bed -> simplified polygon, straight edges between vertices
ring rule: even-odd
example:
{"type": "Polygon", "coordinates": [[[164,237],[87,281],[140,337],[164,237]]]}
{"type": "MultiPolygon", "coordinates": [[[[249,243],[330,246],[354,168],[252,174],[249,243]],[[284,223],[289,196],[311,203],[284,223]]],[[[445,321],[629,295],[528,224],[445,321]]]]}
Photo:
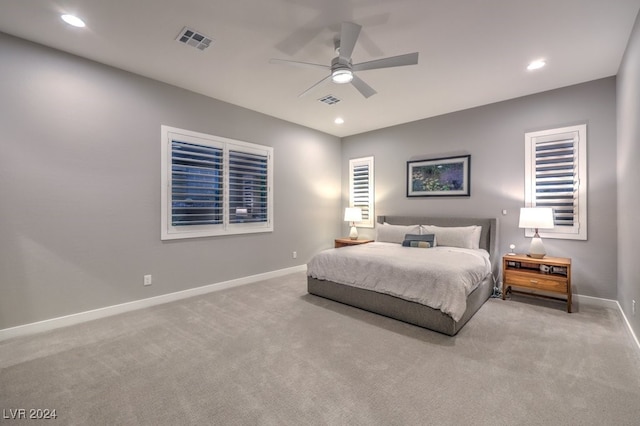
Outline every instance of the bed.
{"type": "MultiPolygon", "coordinates": [[[[307,276],[308,292],[312,294],[452,336],[458,332],[491,296],[494,286],[493,276],[497,270],[496,249],[497,220],[493,218],[446,218],[411,216],[377,216],[377,241],[373,243],[326,250],[313,257],[308,264],[307,276]],[[463,252],[464,258],[471,260],[474,265],[484,263],[484,273],[477,270],[469,278],[452,271],[451,276],[439,275],[437,281],[453,281],[445,284],[438,282],[430,283],[434,295],[441,298],[440,290],[460,281],[464,290],[455,289],[455,302],[453,296],[445,295],[443,300],[436,301],[428,300],[431,296],[414,292],[417,278],[397,266],[405,267],[410,264],[423,263],[414,261],[425,252],[437,259],[439,255],[444,263],[451,263],[456,251],[463,252]],[[414,242],[412,247],[402,247],[401,241],[393,241],[381,236],[381,230],[395,229],[394,233],[408,225],[428,225],[450,229],[476,226],[479,232],[473,250],[451,249],[441,246],[434,248],[417,248],[414,242]],[[364,260],[378,257],[380,263],[363,264],[364,260]],[[335,274],[349,272],[353,276],[339,276],[335,274]],[[392,247],[391,254],[387,254],[385,245],[392,247]],[[408,290],[409,294],[402,293],[398,288],[408,290]]],[[[437,228],[421,228],[416,234],[427,234],[437,228]]],[[[417,232],[412,228],[406,228],[412,236],[417,232]]],[[[434,263],[429,269],[440,270],[434,263]]],[[[416,270],[412,274],[421,273],[416,270]]]]}

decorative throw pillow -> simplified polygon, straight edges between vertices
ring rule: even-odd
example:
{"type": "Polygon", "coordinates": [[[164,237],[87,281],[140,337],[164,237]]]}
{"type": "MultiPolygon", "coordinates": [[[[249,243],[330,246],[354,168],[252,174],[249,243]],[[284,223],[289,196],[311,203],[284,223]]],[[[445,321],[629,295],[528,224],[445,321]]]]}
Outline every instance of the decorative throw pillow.
{"type": "Polygon", "coordinates": [[[439,246],[460,247],[460,248],[479,249],[479,241],[482,227],[477,225],[462,227],[443,227],[431,225],[422,225],[422,229],[426,232],[435,234],[439,246]]]}
{"type": "Polygon", "coordinates": [[[420,229],[419,225],[411,225],[407,226],[403,225],[393,225],[386,223],[382,224],[377,224],[376,231],[377,233],[376,237],[376,241],[381,242],[387,242],[401,244],[404,240],[404,236],[407,234],[420,234],[420,229]]]}
{"type": "Polygon", "coordinates": [[[410,247],[429,248],[436,247],[436,240],[434,234],[424,234],[420,235],[410,234],[406,234],[402,245],[406,247],[410,247]]]}

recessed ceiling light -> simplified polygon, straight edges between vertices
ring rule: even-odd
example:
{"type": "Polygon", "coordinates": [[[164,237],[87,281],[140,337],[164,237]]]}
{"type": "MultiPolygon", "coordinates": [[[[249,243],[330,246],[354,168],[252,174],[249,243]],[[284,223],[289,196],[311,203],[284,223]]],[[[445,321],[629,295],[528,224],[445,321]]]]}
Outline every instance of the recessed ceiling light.
{"type": "Polygon", "coordinates": [[[73,15],[67,14],[63,14],[65,15],[61,15],[61,18],[67,23],[72,26],[82,28],[86,26],[83,20],[73,15]]]}
{"type": "Polygon", "coordinates": [[[344,119],[340,117],[337,117],[334,121],[334,123],[339,125],[344,123],[344,119]]]}
{"type": "Polygon", "coordinates": [[[527,70],[536,70],[542,68],[546,65],[546,61],[541,59],[540,60],[536,60],[531,62],[527,67],[527,70]]]}

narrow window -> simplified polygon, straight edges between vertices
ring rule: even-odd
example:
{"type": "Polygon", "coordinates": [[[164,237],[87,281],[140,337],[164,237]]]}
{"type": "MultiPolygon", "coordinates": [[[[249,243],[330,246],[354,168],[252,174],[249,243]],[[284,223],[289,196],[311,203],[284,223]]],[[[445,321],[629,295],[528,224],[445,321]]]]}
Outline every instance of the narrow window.
{"type": "Polygon", "coordinates": [[[349,160],[349,181],[350,195],[349,206],[361,208],[362,214],[362,221],[354,224],[359,227],[364,227],[373,228],[375,224],[374,199],[374,157],[366,157],[349,160]]]}
{"type": "MultiPolygon", "coordinates": [[[[525,206],[551,207],[554,212],[554,228],[539,233],[545,238],[554,238],[587,240],[587,137],[586,124],[534,132],[525,133],[525,206]]],[[[526,230],[526,236],[533,236],[533,230],[526,230]]]]}

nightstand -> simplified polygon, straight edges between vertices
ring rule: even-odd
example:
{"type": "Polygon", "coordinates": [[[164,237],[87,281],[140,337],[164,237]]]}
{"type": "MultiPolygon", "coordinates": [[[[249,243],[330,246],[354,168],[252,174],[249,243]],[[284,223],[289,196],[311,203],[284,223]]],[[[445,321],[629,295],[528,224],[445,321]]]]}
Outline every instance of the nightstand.
{"type": "Polygon", "coordinates": [[[337,238],[339,239],[335,239],[334,244],[335,242],[335,248],[339,248],[347,246],[364,244],[369,243],[375,241],[371,239],[359,239],[353,240],[349,238],[337,238]]]}
{"type": "Polygon", "coordinates": [[[503,255],[503,288],[502,299],[504,300],[507,292],[524,293],[547,298],[565,300],[564,298],[559,298],[542,294],[516,291],[511,287],[517,287],[549,293],[561,294],[566,297],[567,308],[567,312],[571,313],[572,305],[571,282],[571,258],[550,257],[546,256],[541,259],[531,258],[524,254],[503,255]]]}

